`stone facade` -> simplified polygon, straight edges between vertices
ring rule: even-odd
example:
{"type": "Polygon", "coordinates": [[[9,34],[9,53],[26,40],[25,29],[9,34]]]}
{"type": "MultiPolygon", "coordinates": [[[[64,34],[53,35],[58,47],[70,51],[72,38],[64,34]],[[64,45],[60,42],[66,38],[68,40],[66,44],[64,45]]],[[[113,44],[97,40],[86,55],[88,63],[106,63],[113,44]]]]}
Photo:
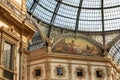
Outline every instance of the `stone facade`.
{"type": "Polygon", "coordinates": [[[43,52],[44,51],[40,49],[36,50],[35,50],[31,52],[30,51],[29,64],[28,66],[30,70],[29,75],[30,79],[28,80],[81,80],[79,79],[84,80],[119,80],[120,78],[120,72],[118,67],[112,64],[112,60],[110,58],[104,57],[99,57],[89,56],[85,57],[87,56],[76,55],[62,54],[58,53],[54,53],[50,52],[52,53],[43,52]],[[40,77],[38,79],[36,78],[35,77],[33,73],[34,72],[36,67],[41,67],[42,72],[40,77]],[[58,68],[62,68],[63,70],[63,75],[57,75],[56,69],[58,68]],[[83,74],[80,78],[77,74],[77,72],[76,70],[78,69],[82,69],[82,72],[83,74]],[[98,77],[97,76],[96,70],[97,71],[101,71],[101,73],[102,73],[100,78],[98,77]],[[39,51],[43,51],[41,52],[39,51]],[[47,69],[46,67],[47,65],[47,69]],[[114,75],[115,74],[117,75],[114,75]]]}
{"type": "Polygon", "coordinates": [[[25,0],[0,0],[0,80],[28,80],[27,77],[27,59],[28,53],[27,51],[28,43],[34,34],[35,30],[35,29],[27,20],[24,16],[25,13],[26,15],[25,4],[25,0]],[[16,3],[19,1],[22,3],[20,4],[16,3]],[[23,4],[25,5],[22,5],[23,4]],[[6,45],[8,46],[5,46],[6,45]]]}

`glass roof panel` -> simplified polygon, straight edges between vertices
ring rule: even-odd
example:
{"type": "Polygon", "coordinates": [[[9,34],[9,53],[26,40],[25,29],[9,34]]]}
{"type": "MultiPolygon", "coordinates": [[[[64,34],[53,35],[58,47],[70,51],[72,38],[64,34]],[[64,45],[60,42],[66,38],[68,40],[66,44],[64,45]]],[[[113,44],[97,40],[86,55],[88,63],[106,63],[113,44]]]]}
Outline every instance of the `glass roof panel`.
{"type": "Polygon", "coordinates": [[[82,9],[80,15],[79,19],[88,20],[102,20],[101,14],[101,10],[91,10],[87,9],[86,11],[86,9],[82,9]]]}
{"type": "Polygon", "coordinates": [[[115,7],[117,8],[104,9],[104,19],[106,20],[107,19],[111,19],[120,18],[120,7],[115,7]]]}
{"type": "Polygon", "coordinates": [[[120,0],[103,0],[104,2],[104,7],[108,7],[120,5],[120,0]]]}
{"type": "Polygon", "coordinates": [[[80,20],[79,23],[78,30],[81,31],[102,31],[102,25],[101,21],[84,21],[80,20]]]}
{"type": "MultiPolygon", "coordinates": [[[[113,58],[113,61],[114,59],[117,63],[120,63],[120,40],[118,40],[115,44],[110,50],[109,54],[107,54],[113,58]]],[[[120,64],[117,64],[119,65],[120,65],[120,64]]]]}
{"type": "Polygon", "coordinates": [[[30,12],[39,19],[43,21],[44,22],[46,22],[56,26],[56,27],[68,29],[72,30],[76,30],[75,27],[77,28],[78,26],[78,30],[76,31],[86,31],[90,32],[99,31],[103,32],[103,28],[104,26],[104,31],[107,31],[120,30],[120,14],[120,0],[103,0],[103,10],[102,7],[101,0],[83,0],[83,2],[80,0],[46,0],[27,0],[27,4],[26,2],[28,12],[30,12]],[[103,17],[102,14],[102,9],[103,11],[103,17]],[[77,18],[78,16],[79,18],[79,19],[77,18]],[[78,5],[81,4],[80,6],[78,5]],[[52,23],[50,23],[51,22],[52,20],[52,23]]]}
{"type": "Polygon", "coordinates": [[[52,17],[52,13],[46,10],[38,5],[37,5],[33,13],[34,15],[40,19],[43,19],[41,20],[48,22],[46,23],[50,23],[51,17],[52,17]]]}
{"type": "Polygon", "coordinates": [[[75,29],[75,26],[76,20],[67,18],[60,16],[56,16],[56,18],[54,24],[55,26],[59,26],[59,27],[73,30],[75,29]]]}
{"type": "Polygon", "coordinates": [[[40,0],[39,3],[40,4],[44,7],[53,12],[56,6],[57,2],[53,0],[40,0]]]}
{"type": "Polygon", "coordinates": [[[62,2],[67,4],[75,6],[79,6],[80,0],[62,0],[62,2]]]}
{"type": "Polygon", "coordinates": [[[115,30],[120,29],[120,19],[112,19],[114,20],[110,20],[104,21],[105,32],[106,31],[115,30]]]}
{"type": "Polygon", "coordinates": [[[76,19],[76,15],[77,15],[78,8],[76,8],[62,4],[61,4],[59,9],[58,14],[63,15],[63,16],[72,18],[76,19]]]}
{"type": "Polygon", "coordinates": [[[100,8],[101,6],[101,0],[83,0],[83,3],[82,7],[95,8],[100,8]]]}
{"type": "Polygon", "coordinates": [[[34,0],[27,0],[26,3],[27,10],[30,10],[31,6],[32,7],[34,0]]]}

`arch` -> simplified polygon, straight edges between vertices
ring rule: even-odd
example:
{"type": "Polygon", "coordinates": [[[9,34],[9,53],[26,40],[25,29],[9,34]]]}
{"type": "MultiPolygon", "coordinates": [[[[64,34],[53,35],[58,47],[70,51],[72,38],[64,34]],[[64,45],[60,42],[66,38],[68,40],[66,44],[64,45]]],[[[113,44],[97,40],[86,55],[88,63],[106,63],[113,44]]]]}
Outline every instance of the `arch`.
{"type": "Polygon", "coordinates": [[[38,21],[34,19],[32,15],[30,16],[28,13],[27,17],[30,23],[33,24],[36,29],[39,33],[44,44],[46,40],[46,37],[42,31],[40,27],[41,21],[38,22],[38,21]]]}
{"type": "MultiPolygon", "coordinates": [[[[52,49],[62,40],[64,39],[71,38],[75,40],[76,39],[83,39],[89,43],[86,44],[90,43],[95,46],[95,47],[98,51],[98,54],[99,52],[101,56],[105,56],[104,55],[102,52],[102,48],[99,43],[98,43],[94,40],[93,40],[87,36],[85,35],[83,35],[81,34],[76,37],[74,36],[76,35],[72,34],[67,33],[56,37],[55,36],[54,42],[52,46],[52,49]]],[[[68,46],[67,43],[66,46],[68,46]]]]}
{"type": "Polygon", "coordinates": [[[110,48],[110,50],[108,54],[108,57],[109,55],[112,59],[113,60],[115,61],[117,65],[120,65],[120,39],[116,41],[114,45],[110,48]]]}
{"type": "Polygon", "coordinates": [[[107,45],[107,49],[111,49],[112,47],[113,46],[114,46],[116,42],[120,40],[120,32],[117,37],[116,37],[107,45]]]}

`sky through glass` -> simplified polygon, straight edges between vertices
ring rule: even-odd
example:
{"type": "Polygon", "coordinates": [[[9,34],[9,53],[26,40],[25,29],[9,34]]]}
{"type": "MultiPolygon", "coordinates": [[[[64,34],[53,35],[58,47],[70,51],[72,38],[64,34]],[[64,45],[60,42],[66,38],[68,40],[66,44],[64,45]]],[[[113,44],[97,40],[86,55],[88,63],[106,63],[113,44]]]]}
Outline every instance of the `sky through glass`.
{"type": "Polygon", "coordinates": [[[49,24],[51,24],[57,27],[62,28],[63,28],[76,31],[88,31],[93,32],[98,31],[105,31],[120,30],[120,0],[27,0],[27,4],[26,2],[28,12],[32,13],[34,16],[43,21],[49,24]]]}

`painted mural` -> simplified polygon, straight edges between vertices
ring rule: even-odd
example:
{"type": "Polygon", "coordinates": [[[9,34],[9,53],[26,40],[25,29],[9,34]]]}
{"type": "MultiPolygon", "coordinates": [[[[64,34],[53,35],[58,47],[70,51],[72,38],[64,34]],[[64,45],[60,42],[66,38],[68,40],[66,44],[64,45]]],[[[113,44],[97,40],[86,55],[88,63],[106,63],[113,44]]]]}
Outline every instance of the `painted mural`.
{"type": "Polygon", "coordinates": [[[98,51],[95,45],[94,45],[88,41],[84,39],[80,38],[67,38],[60,40],[53,48],[52,52],[53,50],[53,52],[62,53],[76,54],[85,55],[98,55],[98,51]]]}

